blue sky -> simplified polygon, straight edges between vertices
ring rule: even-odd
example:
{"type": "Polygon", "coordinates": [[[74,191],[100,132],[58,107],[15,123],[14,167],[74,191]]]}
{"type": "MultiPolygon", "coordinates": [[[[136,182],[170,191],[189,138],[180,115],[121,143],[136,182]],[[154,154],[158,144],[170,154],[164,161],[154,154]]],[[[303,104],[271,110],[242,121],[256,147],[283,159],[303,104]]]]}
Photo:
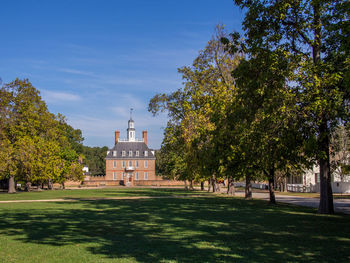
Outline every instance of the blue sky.
{"type": "Polygon", "coordinates": [[[134,108],[133,118],[135,122],[137,137],[141,138],[141,131],[147,128],[149,145],[153,148],[159,148],[163,137],[163,129],[166,125],[167,119],[166,114],[154,117],[147,111],[148,101],[157,93],[174,91],[182,86],[181,76],[177,72],[177,68],[191,64],[193,60],[211,37],[217,24],[224,24],[229,32],[235,30],[240,32],[243,13],[234,5],[232,0],[146,0],[121,1],[117,0],[71,1],[16,1],[7,0],[1,1],[0,16],[0,76],[5,84],[17,78],[28,78],[40,92],[52,113],[61,113],[66,116],[69,124],[83,131],[84,145],[93,146],[112,146],[114,142],[114,130],[121,130],[121,137],[125,137],[130,107],[134,108]]]}

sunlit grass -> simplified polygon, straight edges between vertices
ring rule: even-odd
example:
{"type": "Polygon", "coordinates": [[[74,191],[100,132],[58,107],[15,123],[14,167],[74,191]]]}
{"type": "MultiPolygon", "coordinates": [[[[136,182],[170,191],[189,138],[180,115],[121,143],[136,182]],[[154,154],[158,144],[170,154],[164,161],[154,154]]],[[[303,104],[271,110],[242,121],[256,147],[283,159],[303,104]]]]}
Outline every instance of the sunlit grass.
{"type": "MultiPolygon", "coordinates": [[[[205,196],[199,197],[128,200],[77,200],[72,202],[30,203],[14,203],[0,204],[0,262],[212,262],[350,262],[350,229],[349,225],[350,217],[345,215],[318,215],[314,209],[280,204],[273,206],[264,201],[258,200],[246,201],[242,199],[222,196],[205,196]]],[[[155,197],[169,192],[159,189],[153,189],[155,197]]],[[[113,190],[109,189],[102,196],[113,190]]],[[[120,194],[126,194],[123,189],[120,194]]],[[[89,194],[97,195],[94,191],[89,194]]]]}
{"type": "Polygon", "coordinates": [[[205,191],[187,191],[182,188],[134,188],[120,187],[118,188],[87,189],[61,190],[48,190],[28,192],[18,192],[14,194],[10,194],[3,192],[0,193],[0,201],[13,200],[33,200],[56,199],[65,199],[84,198],[88,199],[99,198],[129,197],[144,196],[165,196],[203,194],[209,194],[205,191]]]}

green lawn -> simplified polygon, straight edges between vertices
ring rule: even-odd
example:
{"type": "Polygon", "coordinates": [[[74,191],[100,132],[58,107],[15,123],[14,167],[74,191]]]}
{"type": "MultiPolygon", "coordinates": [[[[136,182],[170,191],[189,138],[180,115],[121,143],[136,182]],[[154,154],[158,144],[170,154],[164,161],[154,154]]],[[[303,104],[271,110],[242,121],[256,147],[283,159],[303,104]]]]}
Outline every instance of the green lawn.
{"type": "MultiPolygon", "coordinates": [[[[72,202],[12,203],[0,204],[0,262],[174,262],[350,262],[350,217],[345,215],[336,215],[330,216],[318,215],[314,209],[284,205],[271,206],[267,202],[259,200],[246,201],[242,199],[215,195],[205,195],[197,197],[127,200],[77,200],[72,202]]],[[[114,191],[121,195],[129,194],[138,195],[149,195],[150,189],[101,189],[99,190],[79,190],[74,194],[76,198],[80,191],[85,199],[89,191],[94,195],[109,196],[109,191],[114,191]]],[[[174,194],[179,190],[152,189],[154,196],[174,194]]]]}
{"type": "Polygon", "coordinates": [[[11,200],[32,200],[55,199],[72,199],[76,198],[80,199],[89,198],[111,198],[115,197],[138,196],[167,196],[182,195],[205,194],[209,194],[205,191],[186,191],[182,188],[134,188],[120,187],[118,188],[87,189],[63,190],[48,190],[28,192],[18,192],[14,194],[8,194],[5,192],[0,192],[0,201],[11,200]]]}

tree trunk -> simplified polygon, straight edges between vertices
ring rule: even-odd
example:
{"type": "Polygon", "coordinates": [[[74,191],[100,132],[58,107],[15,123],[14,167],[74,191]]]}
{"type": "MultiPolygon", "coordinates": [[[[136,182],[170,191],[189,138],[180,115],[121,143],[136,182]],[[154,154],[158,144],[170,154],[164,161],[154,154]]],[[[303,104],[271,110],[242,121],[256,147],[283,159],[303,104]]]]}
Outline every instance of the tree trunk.
{"type": "Polygon", "coordinates": [[[51,179],[49,179],[48,182],[48,189],[51,190],[53,189],[53,184],[51,179]]]}
{"type": "Polygon", "coordinates": [[[210,192],[211,188],[211,179],[212,178],[208,179],[208,192],[210,192]]]}
{"type": "Polygon", "coordinates": [[[64,180],[61,184],[61,188],[64,189],[65,189],[65,184],[64,180]]]}
{"type": "Polygon", "coordinates": [[[13,175],[10,175],[8,182],[8,193],[16,193],[16,191],[14,177],[13,175]]]}
{"type": "Polygon", "coordinates": [[[216,181],[215,188],[216,186],[216,192],[219,192],[220,194],[221,190],[221,184],[216,181]]]}
{"type": "Polygon", "coordinates": [[[217,188],[216,187],[216,180],[214,176],[213,177],[211,181],[212,183],[212,192],[216,192],[217,188]]]}
{"type": "Polygon", "coordinates": [[[184,180],[185,190],[189,190],[188,189],[187,181],[185,180],[184,180]]]}
{"type": "Polygon", "coordinates": [[[204,182],[201,182],[201,191],[204,191],[204,182]]]}
{"type": "Polygon", "coordinates": [[[285,176],[284,179],[284,186],[283,191],[286,192],[287,192],[287,176],[285,176]]]}
{"type": "Polygon", "coordinates": [[[320,170],[320,201],[318,211],[318,213],[325,214],[333,214],[334,212],[333,197],[331,185],[330,159],[329,156],[329,134],[326,122],[324,120],[320,126],[319,144],[320,148],[323,158],[320,158],[319,162],[320,170]]]}
{"type": "Polygon", "coordinates": [[[193,180],[190,180],[190,190],[193,190],[193,180]]]}
{"type": "Polygon", "coordinates": [[[269,181],[269,189],[270,203],[272,204],[276,204],[275,194],[274,189],[274,168],[272,168],[271,170],[270,168],[269,178],[268,183],[269,181]]]}
{"type": "Polygon", "coordinates": [[[233,196],[235,195],[235,189],[234,180],[231,175],[228,179],[227,188],[228,186],[227,190],[227,194],[233,196]]]}
{"type": "Polygon", "coordinates": [[[26,192],[30,192],[31,190],[31,182],[28,182],[28,180],[25,184],[25,190],[26,192]]]}
{"type": "Polygon", "coordinates": [[[252,199],[252,190],[251,179],[249,175],[246,175],[246,179],[245,192],[245,199],[248,200],[252,199]]]}

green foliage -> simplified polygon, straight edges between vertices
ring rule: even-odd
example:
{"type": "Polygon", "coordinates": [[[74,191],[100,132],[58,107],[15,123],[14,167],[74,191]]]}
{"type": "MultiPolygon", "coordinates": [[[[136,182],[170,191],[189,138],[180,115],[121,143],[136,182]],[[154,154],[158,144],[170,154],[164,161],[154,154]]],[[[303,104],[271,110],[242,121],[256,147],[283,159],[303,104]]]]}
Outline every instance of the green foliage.
{"type": "Polygon", "coordinates": [[[62,115],[55,116],[49,112],[45,103],[41,98],[38,90],[36,90],[28,80],[22,80],[16,79],[16,80],[1,87],[0,91],[1,95],[0,108],[0,139],[1,155],[4,155],[0,162],[0,177],[7,178],[14,175],[16,181],[23,181],[33,183],[58,182],[62,182],[68,179],[81,180],[82,176],[82,171],[78,169],[78,165],[79,150],[82,139],[80,130],[75,130],[66,123],[62,115]]]}
{"type": "Polygon", "coordinates": [[[184,84],[184,88],[170,94],[157,94],[150,100],[149,109],[153,114],[160,112],[167,111],[170,119],[165,130],[163,143],[160,151],[164,162],[166,174],[173,178],[193,180],[193,179],[204,180],[208,179],[214,176],[218,178],[223,176],[223,167],[221,164],[224,157],[217,149],[216,139],[219,138],[214,136],[214,131],[218,132],[222,129],[216,125],[216,119],[225,117],[226,108],[232,103],[234,96],[234,86],[231,72],[238,64],[240,56],[226,51],[224,45],[219,41],[226,35],[222,26],[218,26],[213,39],[209,41],[205,49],[199,53],[198,57],[194,61],[191,67],[183,67],[178,70],[183,76],[184,84]]]}
{"type": "MultiPolygon", "coordinates": [[[[320,166],[321,190],[320,213],[333,213],[332,193],[330,185],[331,176],[330,163],[330,137],[335,128],[343,121],[347,121],[349,117],[349,67],[350,63],[349,50],[349,30],[350,26],[349,17],[349,1],[340,0],[330,1],[323,0],[319,1],[293,1],[285,0],[281,1],[235,0],[235,3],[246,10],[243,26],[245,33],[245,39],[241,45],[242,49],[248,54],[250,59],[254,59],[267,52],[281,58],[286,57],[286,67],[277,67],[277,75],[286,70],[286,74],[282,74],[286,79],[285,84],[290,92],[295,96],[296,114],[302,118],[299,130],[303,136],[307,149],[303,152],[310,158],[317,159],[320,166]]],[[[232,38],[235,44],[239,39],[236,33],[232,38]]],[[[270,71],[276,73],[275,68],[268,67],[270,71]]],[[[274,90],[276,85],[270,85],[269,89],[274,90]]],[[[262,81],[267,84],[270,78],[262,81]]]]}
{"type": "Polygon", "coordinates": [[[83,146],[82,151],[82,152],[84,156],[84,165],[86,165],[89,167],[89,171],[91,175],[98,175],[105,174],[105,158],[108,148],[107,146],[101,147],[93,147],[83,146]]]}

